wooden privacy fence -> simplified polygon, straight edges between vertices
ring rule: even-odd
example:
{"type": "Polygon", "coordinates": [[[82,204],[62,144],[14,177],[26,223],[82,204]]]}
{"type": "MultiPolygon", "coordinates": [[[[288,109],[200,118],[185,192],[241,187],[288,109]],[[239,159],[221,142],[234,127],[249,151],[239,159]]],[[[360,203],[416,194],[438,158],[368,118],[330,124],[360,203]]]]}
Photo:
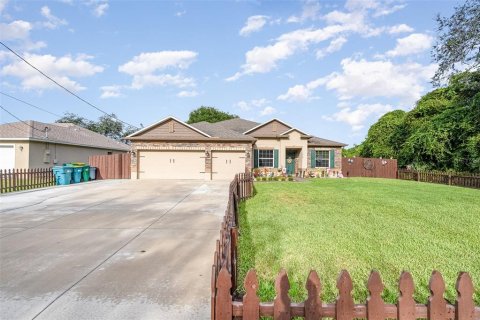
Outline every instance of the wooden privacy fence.
{"type": "Polygon", "coordinates": [[[342,172],[345,177],[365,177],[384,178],[397,179],[397,159],[368,158],[354,157],[352,158],[342,158],[342,172]]]}
{"type": "Polygon", "coordinates": [[[122,153],[124,154],[100,155],[89,156],[89,165],[97,168],[96,173],[96,180],[109,179],[130,179],[131,175],[131,153],[122,153]]]}
{"type": "Polygon", "coordinates": [[[246,293],[241,300],[236,301],[232,299],[232,290],[233,286],[231,275],[226,267],[222,267],[216,282],[215,313],[212,319],[219,320],[228,320],[240,318],[247,320],[255,320],[261,317],[272,317],[276,320],[288,320],[294,317],[302,317],[309,320],[328,318],[334,318],[338,320],[351,320],[361,318],[372,320],[397,319],[402,320],[426,319],[435,320],[480,320],[480,307],[475,307],[473,298],[474,288],[472,281],[468,273],[460,273],[456,284],[457,296],[455,304],[450,306],[444,298],[445,284],[441,274],[437,271],[433,271],[429,284],[430,294],[427,304],[417,304],[413,297],[414,291],[414,283],[411,274],[407,272],[402,272],[398,285],[400,296],[396,304],[388,304],[383,301],[382,294],[384,288],[379,272],[372,271],[368,280],[367,285],[369,296],[365,304],[355,304],[351,293],[353,286],[349,273],[344,269],[340,274],[337,281],[338,295],[335,303],[323,303],[320,298],[322,288],[320,279],[315,271],[311,271],[306,282],[308,297],[303,303],[293,303],[288,294],[290,287],[287,273],[283,269],[278,275],[275,282],[276,297],[273,302],[260,302],[257,293],[259,287],[255,271],[250,269],[245,279],[245,287],[246,293]]]}
{"type": "Polygon", "coordinates": [[[45,187],[55,185],[55,178],[53,172],[51,168],[33,168],[29,169],[16,169],[0,170],[0,193],[4,193],[45,187]]]}
{"type": "Polygon", "coordinates": [[[402,169],[398,169],[398,179],[418,181],[419,182],[425,182],[442,184],[465,187],[476,188],[480,188],[480,174],[466,173],[458,173],[454,172],[450,173],[446,172],[428,171],[421,171],[402,169]]]}
{"type": "MultiPolygon", "coordinates": [[[[216,288],[217,280],[221,270],[227,273],[230,278],[232,292],[236,289],[237,279],[237,255],[238,233],[238,208],[239,202],[253,196],[253,176],[249,173],[241,173],[235,175],[234,180],[230,183],[229,190],[229,198],[224,218],[221,225],[220,238],[216,243],[216,250],[214,256],[214,263],[212,267],[211,284],[211,319],[215,319],[215,310],[216,303],[222,303],[221,301],[217,302],[218,296],[218,292],[216,288]]],[[[219,296],[224,298],[224,295],[219,296]]]]}

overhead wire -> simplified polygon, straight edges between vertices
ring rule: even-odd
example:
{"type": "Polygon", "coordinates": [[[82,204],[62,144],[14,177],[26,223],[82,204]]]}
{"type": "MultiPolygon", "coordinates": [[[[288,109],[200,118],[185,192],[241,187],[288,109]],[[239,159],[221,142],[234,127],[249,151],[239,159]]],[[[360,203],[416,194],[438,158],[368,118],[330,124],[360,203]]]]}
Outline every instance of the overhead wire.
{"type": "Polygon", "coordinates": [[[30,103],[15,97],[8,94],[0,91],[0,95],[1,94],[15,100],[23,103],[32,107],[50,114],[55,116],[59,118],[62,118],[63,116],[57,114],[49,111],[45,109],[32,104],[33,103],[30,103]]]}
{"type": "Polygon", "coordinates": [[[0,105],[0,108],[19,121],[32,128],[33,129],[43,133],[46,131],[41,130],[37,128],[36,128],[27,122],[23,120],[22,120],[18,117],[5,108],[4,106],[0,105]]]}
{"type": "Polygon", "coordinates": [[[0,44],[16,56],[38,72],[51,81],[61,88],[81,101],[92,107],[102,113],[124,124],[135,128],[138,129],[138,127],[123,121],[120,119],[114,117],[108,113],[76,94],[64,86],[59,83],[55,80],[46,74],[31,63],[19,54],[4,43],[0,40],[0,44]]]}

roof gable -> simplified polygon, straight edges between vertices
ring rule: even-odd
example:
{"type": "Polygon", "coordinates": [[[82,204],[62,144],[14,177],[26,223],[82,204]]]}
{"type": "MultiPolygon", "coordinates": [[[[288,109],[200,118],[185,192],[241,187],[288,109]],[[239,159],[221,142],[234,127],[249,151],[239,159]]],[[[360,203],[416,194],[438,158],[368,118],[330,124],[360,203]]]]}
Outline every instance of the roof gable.
{"type": "Polygon", "coordinates": [[[279,135],[293,128],[293,127],[285,123],[278,119],[273,119],[269,121],[259,125],[245,132],[244,133],[244,134],[248,134],[253,136],[257,136],[257,135],[261,136],[263,135],[267,136],[275,135],[279,135]]]}
{"type": "Polygon", "coordinates": [[[295,131],[301,134],[301,135],[308,136],[309,136],[308,134],[296,128],[292,128],[280,134],[283,135],[287,135],[294,131],[295,131]]]}
{"type": "Polygon", "coordinates": [[[201,138],[210,137],[210,135],[184,122],[173,117],[168,117],[161,120],[130,135],[125,138],[146,138],[153,139],[151,138],[161,139],[166,138],[170,139],[175,138],[201,138]]]}

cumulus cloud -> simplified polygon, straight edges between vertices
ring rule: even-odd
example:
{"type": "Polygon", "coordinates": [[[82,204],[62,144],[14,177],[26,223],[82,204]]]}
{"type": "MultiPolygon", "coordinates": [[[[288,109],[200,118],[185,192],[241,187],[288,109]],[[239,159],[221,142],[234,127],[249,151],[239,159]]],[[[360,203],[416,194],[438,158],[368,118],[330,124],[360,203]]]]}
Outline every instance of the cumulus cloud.
{"type": "Polygon", "coordinates": [[[260,112],[260,116],[265,116],[275,114],[277,111],[274,107],[268,106],[266,107],[260,112]]]}
{"type": "Polygon", "coordinates": [[[391,27],[388,29],[388,33],[391,34],[406,33],[413,32],[414,30],[413,28],[405,24],[400,24],[391,27]]]}
{"type": "Polygon", "coordinates": [[[247,20],[244,27],[239,31],[239,35],[243,36],[247,36],[254,32],[256,32],[260,31],[267,22],[269,18],[268,16],[260,15],[256,15],[254,16],[250,16],[247,20]]]}
{"type": "Polygon", "coordinates": [[[318,14],[320,10],[320,4],[316,1],[312,0],[308,0],[306,1],[305,1],[303,6],[301,15],[299,16],[290,16],[287,20],[288,23],[301,23],[310,20],[314,20],[318,19],[318,14]]]}
{"type": "Polygon", "coordinates": [[[102,91],[100,98],[104,99],[109,98],[117,98],[123,96],[121,92],[122,86],[116,85],[113,85],[109,86],[103,86],[100,88],[102,91]]]}
{"type": "Polygon", "coordinates": [[[253,99],[249,101],[245,101],[243,100],[236,103],[235,106],[236,107],[243,111],[249,111],[255,108],[261,108],[266,106],[270,104],[271,103],[268,99],[264,98],[259,98],[261,99],[253,99]]]}
{"type": "Polygon", "coordinates": [[[317,50],[316,55],[317,59],[320,59],[326,56],[326,55],[340,50],[347,41],[346,37],[341,36],[331,41],[328,47],[321,49],[317,50]]]}
{"type": "Polygon", "coordinates": [[[0,23],[0,39],[9,41],[16,40],[24,40],[28,38],[32,29],[32,24],[29,22],[21,20],[16,20],[9,23],[0,23]]]}
{"type": "Polygon", "coordinates": [[[47,6],[43,6],[41,9],[41,15],[47,19],[47,21],[43,22],[42,25],[47,28],[50,29],[55,29],[59,27],[59,26],[66,25],[68,24],[66,20],[65,19],[61,19],[52,14],[50,8],[47,6]]]}
{"type": "Polygon", "coordinates": [[[365,122],[370,118],[375,117],[377,118],[390,111],[394,109],[390,104],[386,104],[374,103],[376,104],[361,104],[355,107],[344,107],[339,111],[331,115],[327,116],[322,116],[323,119],[331,121],[335,121],[342,122],[346,123],[352,127],[352,131],[356,132],[364,128],[365,122]]]}
{"type": "Polygon", "coordinates": [[[181,91],[176,95],[179,97],[183,97],[181,98],[188,97],[194,97],[198,95],[198,92],[194,90],[190,91],[183,90],[185,91],[181,91]]]}
{"type": "Polygon", "coordinates": [[[3,11],[5,7],[8,2],[8,0],[0,0],[0,14],[4,12],[3,11]]]}
{"type": "Polygon", "coordinates": [[[89,6],[93,7],[93,8],[92,12],[95,17],[100,17],[104,15],[108,9],[109,8],[109,4],[107,0],[91,0],[86,3],[89,6]]]}
{"type": "MultiPolygon", "coordinates": [[[[79,91],[86,88],[71,78],[82,78],[92,76],[98,73],[103,72],[104,68],[93,64],[89,61],[93,57],[85,55],[79,55],[75,57],[68,55],[57,57],[50,55],[42,55],[26,53],[24,57],[34,65],[60,83],[69,89],[75,91],[79,91]]],[[[40,90],[58,88],[57,86],[22,61],[17,60],[13,60],[5,65],[1,68],[0,73],[4,76],[9,76],[21,79],[22,89],[29,90],[35,89],[40,90]]]]}
{"type": "Polygon", "coordinates": [[[368,61],[364,59],[358,60],[348,58],[341,61],[342,72],[334,72],[327,76],[315,80],[305,85],[297,85],[288,89],[287,93],[279,96],[278,99],[290,101],[301,100],[307,100],[311,98],[314,90],[320,86],[324,86],[328,90],[334,90],[338,96],[340,100],[349,100],[355,98],[371,98],[375,97],[398,98],[404,105],[411,105],[420,98],[425,91],[425,82],[429,81],[436,69],[436,65],[423,65],[416,63],[395,64],[390,61],[368,61]]]}
{"type": "Polygon", "coordinates": [[[404,56],[421,53],[431,48],[433,41],[433,37],[426,34],[419,33],[415,33],[403,38],[397,39],[396,47],[392,50],[386,52],[386,55],[390,57],[404,56]]]}

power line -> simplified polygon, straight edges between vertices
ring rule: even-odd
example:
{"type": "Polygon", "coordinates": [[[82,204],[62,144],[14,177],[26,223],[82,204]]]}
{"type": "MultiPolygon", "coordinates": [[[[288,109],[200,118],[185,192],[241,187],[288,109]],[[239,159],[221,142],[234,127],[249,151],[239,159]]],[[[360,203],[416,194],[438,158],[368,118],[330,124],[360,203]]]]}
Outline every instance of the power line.
{"type": "Polygon", "coordinates": [[[62,85],[52,78],[36,67],[16,52],[1,41],[0,42],[1,46],[2,45],[16,56],[38,72],[64,90],[83,102],[94,108],[104,114],[122,123],[127,125],[138,129],[139,128],[112,116],[106,112],[89,102],[62,85]]]}
{"type": "Polygon", "coordinates": [[[32,107],[50,114],[55,116],[59,118],[62,118],[62,116],[37,106],[25,101],[10,95],[0,91],[0,95],[1,94],[10,98],[16,100],[32,107]]]}
{"type": "Polygon", "coordinates": [[[28,123],[28,122],[22,120],[16,116],[6,109],[1,105],[0,104],[0,108],[19,121],[32,128],[33,129],[38,131],[44,133],[44,131],[36,128],[28,123]]]}

